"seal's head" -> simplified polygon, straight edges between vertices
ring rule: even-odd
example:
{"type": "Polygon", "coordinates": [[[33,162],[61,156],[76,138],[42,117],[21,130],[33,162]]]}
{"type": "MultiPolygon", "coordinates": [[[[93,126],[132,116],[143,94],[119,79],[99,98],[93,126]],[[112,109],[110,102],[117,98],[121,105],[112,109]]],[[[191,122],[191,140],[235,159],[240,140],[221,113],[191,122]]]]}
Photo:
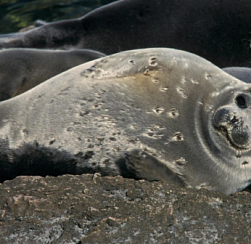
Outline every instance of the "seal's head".
{"type": "Polygon", "coordinates": [[[233,99],[229,101],[229,103],[225,105],[218,108],[215,112],[213,117],[213,121],[215,128],[221,132],[222,137],[223,137],[230,142],[230,144],[237,149],[243,150],[242,149],[246,150],[251,149],[251,92],[244,92],[242,93],[238,92],[233,94],[233,99]]]}
{"type": "Polygon", "coordinates": [[[210,185],[215,184],[212,182],[216,181],[219,188],[228,194],[239,191],[250,185],[251,181],[251,89],[249,85],[241,82],[241,83],[232,86],[230,85],[222,89],[213,101],[213,105],[208,117],[202,119],[207,121],[207,126],[209,133],[206,137],[204,145],[207,147],[208,153],[211,157],[214,165],[217,165],[217,169],[214,173],[214,179],[210,180],[210,185]]]}

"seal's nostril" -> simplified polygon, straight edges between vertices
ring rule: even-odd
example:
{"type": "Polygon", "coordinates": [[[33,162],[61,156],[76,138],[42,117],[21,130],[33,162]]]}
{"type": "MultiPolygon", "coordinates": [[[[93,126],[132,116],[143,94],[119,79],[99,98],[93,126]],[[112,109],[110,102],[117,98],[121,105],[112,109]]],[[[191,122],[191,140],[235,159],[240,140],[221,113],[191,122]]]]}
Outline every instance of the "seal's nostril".
{"type": "Polygon", "coordinates": [[[236,117],[235,115],[231,121],[231,123],[235,123],[239,121],[240,120],[236,118],[236,117]]]}
{"type": "Polygon", "coordinates": [[[242,95],[238,95],[235,100],[236,100],[236,103],[238,107],[243,109],[247,108],[247,105],[245,97],[242,95]]]}

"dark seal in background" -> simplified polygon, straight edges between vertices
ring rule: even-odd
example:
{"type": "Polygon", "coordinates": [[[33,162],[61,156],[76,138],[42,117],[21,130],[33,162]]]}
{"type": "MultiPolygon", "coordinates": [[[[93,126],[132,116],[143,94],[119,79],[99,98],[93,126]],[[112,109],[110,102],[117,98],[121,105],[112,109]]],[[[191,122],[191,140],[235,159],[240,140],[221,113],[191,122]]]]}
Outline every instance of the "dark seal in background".
{"type": "Polygon", "coordinates": [[[60,0],[62,1],[54,0],[45,1],[43,0],[18,0],[8,1],[2,0],[4,1],[0,1],[0,34],[7,33],[16,32],[23,28],[34,24],[35,21],[39,19],[48,22],[53,22],[59,20],[76,18],[80,17],[94,9],[109,3],[114,2],[114,0],[60,0]]]}

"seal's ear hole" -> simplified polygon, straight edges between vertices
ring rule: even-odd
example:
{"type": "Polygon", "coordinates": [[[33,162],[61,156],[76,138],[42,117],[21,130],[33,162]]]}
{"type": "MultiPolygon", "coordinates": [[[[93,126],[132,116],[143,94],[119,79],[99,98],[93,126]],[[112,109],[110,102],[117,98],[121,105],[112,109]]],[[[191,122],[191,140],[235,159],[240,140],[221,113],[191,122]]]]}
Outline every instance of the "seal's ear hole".
{"type": "Polygon", "coordinates": [[[238,95],[235,100],[236,100],[236,103],[238,107],[243,109],[247,108],[247,104],[246,99],[244,96],[245,95],[238,95]]]}

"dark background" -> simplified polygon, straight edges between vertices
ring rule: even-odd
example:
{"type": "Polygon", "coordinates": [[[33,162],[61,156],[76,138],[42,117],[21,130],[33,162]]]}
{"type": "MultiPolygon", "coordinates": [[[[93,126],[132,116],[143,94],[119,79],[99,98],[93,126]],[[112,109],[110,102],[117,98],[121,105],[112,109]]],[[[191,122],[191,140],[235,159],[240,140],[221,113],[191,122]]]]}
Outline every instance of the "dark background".
{"type": "Polygon", "coordinates": [[[7,33],[16,32],[23,28],[28,26],[33,25],[34,21],[39,19],[47,22],[51,22],[60,20],[78,18],[84,15],[92,10],[101,6],[116,1],[114,0],[29,0],[0,0],[0,34],[7,33]]]}

